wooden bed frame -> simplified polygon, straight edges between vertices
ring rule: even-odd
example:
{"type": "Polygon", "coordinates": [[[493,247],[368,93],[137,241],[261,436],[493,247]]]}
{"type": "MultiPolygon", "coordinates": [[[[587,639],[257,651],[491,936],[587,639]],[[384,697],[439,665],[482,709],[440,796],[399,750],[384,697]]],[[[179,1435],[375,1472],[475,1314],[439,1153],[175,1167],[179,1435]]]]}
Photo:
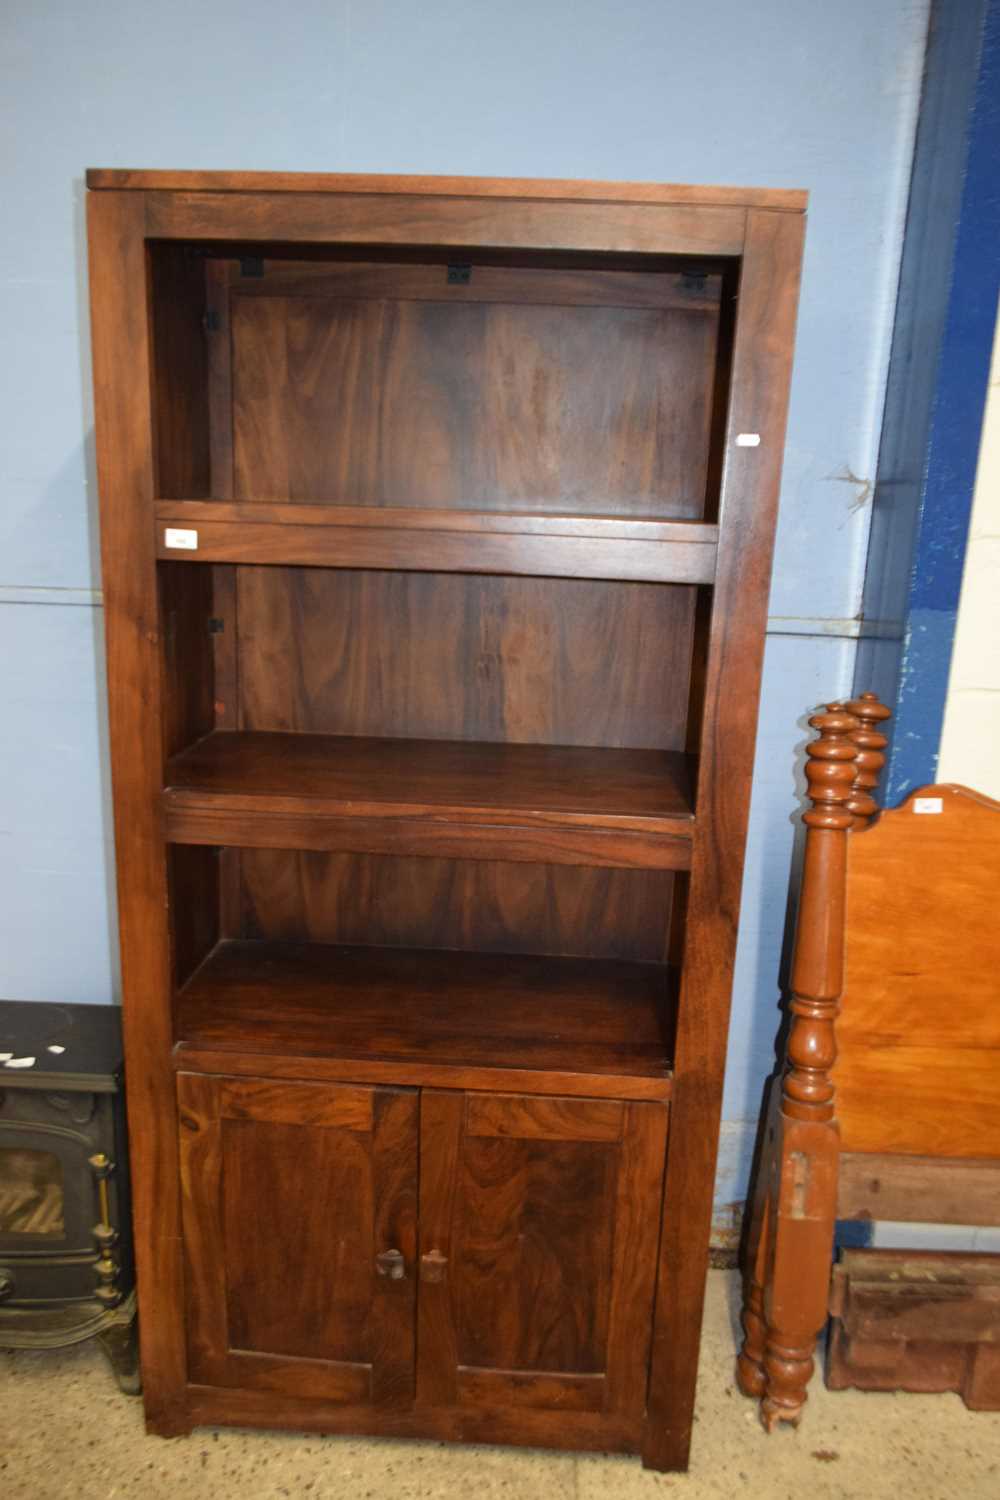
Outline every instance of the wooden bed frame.
{"type": "Polygon", "coordinates": [[[743,1344],[736,1371],[742,1393],[760,1399],[764,1427],[801,1420],[816,1339],[827,1318],[835,1220],[876,1219],[989,1225],[1000,1223],[1000,924],[1000,804],[958,785],[921,787],[896,810],[880,813],[872,797],[884,759],[881,725],[890,713],[872,693],[851,703],[833,703],[810,720],[820,737],[806,748],[809,811],[786,1040],[767,1100],[744,1244],[743,1344]]]}

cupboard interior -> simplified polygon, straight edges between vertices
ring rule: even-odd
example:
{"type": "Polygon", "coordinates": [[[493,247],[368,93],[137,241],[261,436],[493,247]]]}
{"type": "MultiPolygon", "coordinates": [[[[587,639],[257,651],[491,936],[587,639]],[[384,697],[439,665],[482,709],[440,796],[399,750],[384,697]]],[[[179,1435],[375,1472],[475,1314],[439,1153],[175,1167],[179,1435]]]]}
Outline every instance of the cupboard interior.
{"type": "Polygon", "coordinates": [[[157,483],[161,499],[202,499],[716,520],[736,292],[736,262],[694,257],[557,254],[363,247],[209,246],[154,242],[149,245],[157,483]]]}

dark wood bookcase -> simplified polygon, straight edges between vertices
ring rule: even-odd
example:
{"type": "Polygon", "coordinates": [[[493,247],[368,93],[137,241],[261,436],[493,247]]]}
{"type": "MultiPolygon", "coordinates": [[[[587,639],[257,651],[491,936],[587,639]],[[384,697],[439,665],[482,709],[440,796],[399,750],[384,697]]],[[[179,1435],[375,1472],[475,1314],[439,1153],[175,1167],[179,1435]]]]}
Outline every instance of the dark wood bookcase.
{"type": "Polygon", "coordinates": [[[804,222],[804,193],[584,182],[112,171],[89,173],[90,277],[126,1048],[147,1424],[166,1436],[216,1422],[640,1452],[652,1468],[684,1468],[688,1455],[759,684],[804,222]]]}

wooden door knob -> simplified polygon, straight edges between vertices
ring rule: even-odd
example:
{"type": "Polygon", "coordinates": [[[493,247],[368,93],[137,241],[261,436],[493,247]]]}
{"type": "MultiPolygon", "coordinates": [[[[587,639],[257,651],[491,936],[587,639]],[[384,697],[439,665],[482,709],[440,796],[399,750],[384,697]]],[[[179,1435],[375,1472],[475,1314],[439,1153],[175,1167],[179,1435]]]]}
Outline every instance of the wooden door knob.
{"type": "Polygon", "coordinates": [[[376,1273],[391,1280],[400,1280],[405,1279],[406,1271],[404,1256],[398,1249],[389,1249],[377,1254],[375,1258],[376,1273]]]}
{"type": "Polygon", "coordinates": [[[448,1262],[447,1257],[435,1248],[421,1257],[421,1278],[428,1282],[441,1282],[444,1278],[448,1262]]]}

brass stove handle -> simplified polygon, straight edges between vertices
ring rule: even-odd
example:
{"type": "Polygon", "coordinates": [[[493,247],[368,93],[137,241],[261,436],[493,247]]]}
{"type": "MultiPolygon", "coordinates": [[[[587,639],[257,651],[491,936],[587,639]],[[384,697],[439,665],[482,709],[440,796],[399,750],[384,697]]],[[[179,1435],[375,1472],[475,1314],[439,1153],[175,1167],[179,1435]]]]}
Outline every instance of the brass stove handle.
{"type": "Polygon", "coordinates": [[[406,1269],[404,1256],[398,1249],[393,1248],[380,1252],[375,1257],[375,1264],[377,1275],[396,1281],[405,1279],[406,1269]]]}

